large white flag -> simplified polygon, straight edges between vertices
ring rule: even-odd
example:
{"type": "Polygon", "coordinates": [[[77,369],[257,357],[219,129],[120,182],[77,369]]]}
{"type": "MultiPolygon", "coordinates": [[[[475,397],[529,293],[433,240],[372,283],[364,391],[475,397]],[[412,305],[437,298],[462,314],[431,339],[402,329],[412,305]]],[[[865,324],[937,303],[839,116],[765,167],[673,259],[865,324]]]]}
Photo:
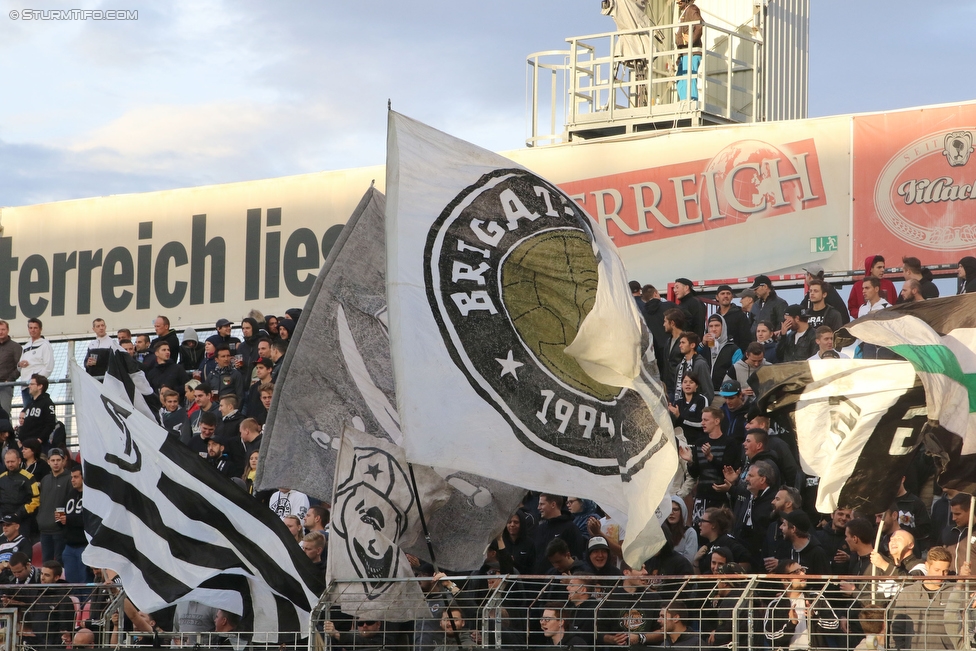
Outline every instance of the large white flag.
{"type": "Polygon", "coordinates": [[[135,410],[125,394],[111,385],[101,385],[72,361],[69,368],[78,416],[79,441],[84,462],[84,507],[93,516],[85,525],[90,543],[83,554],[86,565],[114,569],[121,577],[129,598],[141,610],[152,611],[183,601],[195,601],[244,616],[245,621],[253,621],[253,629],[277,638],[277,632],[307,632],[309,613],[323,587],[321,578],[278,517],[264,505],[260,504],[147,417],[135,410]]]}
{"type": "Polygon", "coordinates": [[[660,384],[644,375],[641,358],[649,342],[642,338],[641,319],[628,289],[625,271],[611,242],[575,202],[552,184],[504,158],[391,112],[387,164],[387,230],[390,325],[399,414],[408,459],[425,464],[459,469],[538,490],[582,496],[628,514],[625,559],[634,566],[650,556],[664,540],[654,514],[677,468],[677,454],[660,384]]]}
{"type": "MultiPolygon", "coordinates": [[[[389,442],[346,426],[343,432],[335,472],[327,573],[327,584],[339,579],[333,590],[335,599],[343,612],[361,619],[399,621],[428,617],[430,612],[417,582],[388,581],[415,576],[401,546],[419,526],[419,513],[403,449],[389,442]]],[[[446,489],[439,497],[442,502],[450,498],[446,489]]],[[[426,495],[427,500],[437,500],[437,495],[426,495]]]]}

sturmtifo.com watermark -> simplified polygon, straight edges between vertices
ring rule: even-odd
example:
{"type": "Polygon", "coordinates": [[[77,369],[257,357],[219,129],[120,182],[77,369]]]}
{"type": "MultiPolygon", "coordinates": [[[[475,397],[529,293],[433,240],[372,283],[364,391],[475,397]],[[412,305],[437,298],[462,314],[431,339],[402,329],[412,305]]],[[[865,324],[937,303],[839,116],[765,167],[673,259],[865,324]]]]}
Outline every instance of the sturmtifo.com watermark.
{"type": "Polygon", "coordinates": [[[68,21],[101,20],[138,21],[138,10],[101,10],[67,9],[44,10],[34,9],[10,10],[8,15],[11,20],[38,21],[68,21]]]}

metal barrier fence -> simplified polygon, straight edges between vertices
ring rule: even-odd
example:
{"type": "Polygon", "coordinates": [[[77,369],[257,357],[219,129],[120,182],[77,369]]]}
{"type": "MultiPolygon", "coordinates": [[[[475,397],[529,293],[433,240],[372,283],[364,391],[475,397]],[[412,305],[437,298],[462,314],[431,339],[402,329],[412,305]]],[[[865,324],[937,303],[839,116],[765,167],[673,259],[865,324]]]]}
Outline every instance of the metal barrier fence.
{"type": "MultiPolygon", "coordinates": [[[[364,598],[361,582],[333,583],[312,615],[313,634],[308,648],[365,649],[446,649],[467,648],[526,649],[553,646],[596,649],[618,646],[657,646],[711,649],[840,649],[869,648],[902,649],[972,649],[976,577],[869,577],[807,576],[799,570],[791,575],[651,576],[602,577],[562,576],[541,577],[503,576],[450,577],[457,594],[423,580],[417,582],[428,592],[426,604],[429,615],[413,621],[383,621],[345,616],[341,610],[345,596],[364,598]]],[[[388,604],[392,611],[406,606],[406,596],[388,604]]]]}
{"type": "MultiPolygon", "coordinates": [[[[36,648],[70,648],[79,630],[83,634],[78,640],[97,647],[107,648],[116,644],[113,640],[113,619],[125,628],[123,609],[123,592],[120,586],[105,584],[28,583],[0,585],[0,599],[4,608],[0,611],[0,648],[7,649],[36,648]],[[90,631],[90,639],[84,640],[90,631]]],[[[34,572],[39,575],[41,570],[34,568],[34,572]]]]}
{"type": "Polygon", "coordinates": [[[976,577],[821,577],[797,572],[789,575],[649,576],[450,576],[451,590],[428,579],[399,580],[401,597],[382,602],[386,613],[420,604],[415,618],[383,622],[377,614],[357,619],[342,613],[343,596],[363,598],[362,582],[334,582],[311,615],[311,636],[283,632],[275,643],[267,633],[243,631],[236,621],[213,616],[216,611],[200,608],[184,618],[194,626],[153,622],[155,632],[138,631],[127,618],[123,587],[113,584],[33,584],[0,586],[0,649],[39,648],[126,648],[139,646],[253,649],[410,649],[414,651],[444,651],[463,648],[528,649],[548,646],[605,649],[617,646],[719,649],[972,649],[976,577]],[[866,639],[878,645],[857,647],[866,639]]]}
{"type": "Polygon", "coordinates": [[[7,651],[18,649],[167,647],[241,649],[305,649],[309,647],[309,637],[299,632],[286,632],[275,635],[242,629],[246,624],[233,617],[219,616],[216,609],[194,605],[182,614],[173,615],[172,626],[168,621],[155,621],[150,614],[137,612],[126,600],[123,586],[112,583],[88,584],[32,584],[0,585],[0,599],[4,605],[0,612],[0,649],[7,651]],[[183,618],[184,624],[180,627],[178,618],[183,618]]]}

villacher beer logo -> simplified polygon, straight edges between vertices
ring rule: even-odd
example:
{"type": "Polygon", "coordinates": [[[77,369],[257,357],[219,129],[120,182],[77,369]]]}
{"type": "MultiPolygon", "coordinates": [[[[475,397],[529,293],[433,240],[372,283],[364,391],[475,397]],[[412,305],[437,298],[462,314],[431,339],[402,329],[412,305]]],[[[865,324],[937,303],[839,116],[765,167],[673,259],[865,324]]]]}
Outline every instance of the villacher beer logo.
{"type": "Polygon", "coordinates": [[[931,133],[909,144],[891,158],[880,174],[875,189],[875,206],[879,217],[889,231],[904,241],[926,249],[943,251],[970,250],[976,247],[976,225],[971,217],[976,209],[976,163],[971,163],[974,128],[931,133]]]}
{"type": "Polygon", "coordinates": [[[433,225],[427,239],[425,276],[428,299],[452,358],[482,398],[489,402],[511,425],[520,442],[539,454],[601,475],[622,474],[625,479],[640,469],[655,449],[650,440],[658,428],[642,399],[633,391],[605,385],[591,379],[565,351],[594,304],[598,281],[598,260],[589,219],[571,199],[553,185],[525,170],[507,169],[488,173],[452,200],[433,225]]]}

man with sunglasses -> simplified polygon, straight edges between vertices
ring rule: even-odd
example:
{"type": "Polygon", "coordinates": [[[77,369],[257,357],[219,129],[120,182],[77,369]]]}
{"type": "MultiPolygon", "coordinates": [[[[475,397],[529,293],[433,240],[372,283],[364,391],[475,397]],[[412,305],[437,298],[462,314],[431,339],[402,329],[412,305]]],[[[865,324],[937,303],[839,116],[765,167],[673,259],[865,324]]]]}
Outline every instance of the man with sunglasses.
{"type": "Polygon", "coordinates": [[[336,647],[352,649],[379,651],[385,649],[397,649],[406,648],[407,641],[404,635],[397,631],[388,629],[384,622],[370,619],[358,619],[353,630],[349,631],[339,631],[331,620],[324,623],[324,632],[334,640],[336,647]]]}

